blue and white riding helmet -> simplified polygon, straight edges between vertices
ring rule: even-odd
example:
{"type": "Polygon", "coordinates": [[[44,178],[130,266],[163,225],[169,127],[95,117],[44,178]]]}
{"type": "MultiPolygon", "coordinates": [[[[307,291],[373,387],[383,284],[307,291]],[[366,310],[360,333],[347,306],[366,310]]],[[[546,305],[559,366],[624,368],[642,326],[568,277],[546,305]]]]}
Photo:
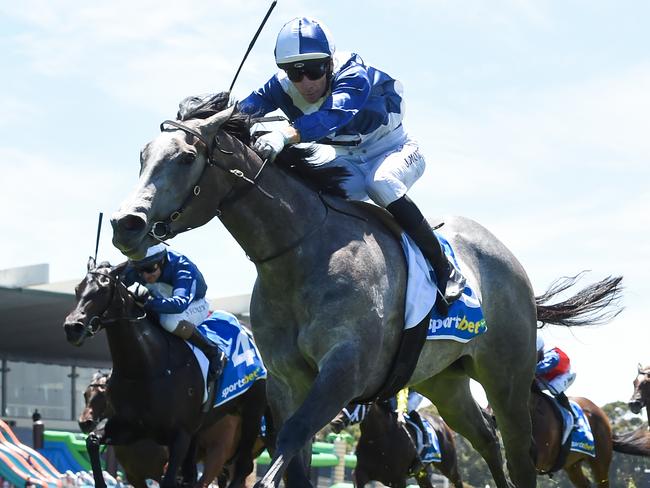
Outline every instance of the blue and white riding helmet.
{"type": "Polygon", "coordinates": [[[283,26],[278,35],[274,52],[276,63],[282,69],[293,67],[300,68],[297,64],[329,58],[335,53],[335,47],[332,36],[328,28],[321,22],[313,18],[299,17],[291,20],[283,26]]]}
{"type": "Polygon", "coordinates": [[[161,243],[155,245],[148,248],[146,252],[145,257],[139,260],[130,260],[130,262],[134,268],[138,269],[146,267],[152,266],[157,263],[161,263],[167,256],[167,246],[161,243]]]}

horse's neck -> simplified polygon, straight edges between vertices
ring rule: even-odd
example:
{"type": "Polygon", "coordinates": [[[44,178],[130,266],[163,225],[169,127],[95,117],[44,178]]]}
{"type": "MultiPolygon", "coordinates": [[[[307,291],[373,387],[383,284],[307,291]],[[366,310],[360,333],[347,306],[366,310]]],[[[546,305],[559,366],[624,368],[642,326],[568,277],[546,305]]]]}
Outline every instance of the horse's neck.
{"type": "Polygon", "coordinates": [[[255,188],[226,209],[221,217],[222,222],[247,254],[253,261],[262,260],[286,250],[314,230],[326,216],[326,209],[317,193],[272,165],[264,169],[259,182],[260,188],[269,193],[273,198],[268,198],[262,191],[255,188]]]}
{"type": "Polygon", "coordinates": [[[119,375],[131,377],[143,377],[155,375],[167,366],[169,352],[169,348],[163,336],[164,333],[158,325],[151,323],[147,318],[137,321],[120,320],[105,327],[110,351],[113,363],[113,375],[119,375]]]}

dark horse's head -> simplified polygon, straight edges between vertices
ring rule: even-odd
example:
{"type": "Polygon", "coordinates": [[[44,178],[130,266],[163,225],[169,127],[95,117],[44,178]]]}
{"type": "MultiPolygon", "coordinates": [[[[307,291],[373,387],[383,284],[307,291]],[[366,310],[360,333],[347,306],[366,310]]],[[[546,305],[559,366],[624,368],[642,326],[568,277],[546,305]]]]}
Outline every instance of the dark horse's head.
{"type": "Polygon", "coordinates": [[[636,414],[640,413],[642,408],[647,406],[650,399],[650,366],[642,367],[639,363],[637,376],[633,382],[634,388],[634,392],[628,404],[631,411],[636,414]]]}
{"type": "Polygon", "coordinates": [[[68,342],[76,346],[81,346],[87,337],[92,336],[100,330],[105,323],[115,320],[114,316],[119,315],[127,302],[132,301],[132,296],[120,279],[120,274],[124,269],[126,262],[113,268],[109,263],[96,264],[94,258],[89,258],[86,277],[75,287],[76,305],[74,310],[69,313],[64,322],[64,328],[68,342]]]}
{"type": "MultiPolygon", "coordinates": [[[[237,105],[229,105],[228,93],[215,95],[208,111],[204,108],[197,112],[186,112],[176,120],[162,122],[160,134],[146,145],[141,152],[139,180],[134,190],[111,218],[114,245],[129,258],[140,259],[151,245],[169,239],[182,232],[205,224],[216,215],[220,215],[224,206],[231,204],[256,184],[264,163],[251,146],[251,120],[249,116],[238,111],[237,105]]],[[[299,177],[313,189],[340,196],[346,195],[338,183],[348,174],[341,168],[320,167],[308,161],[314,152],[308,148],[288,147],[277,156],[274,165],[299,177]]]]}
{"type": "Polygon", "coordinates": [[[110,373],[97,372],[93,376],[90,383],[84,393],[85,406],[78,419],[78,424],[82,432],[87,434],[93,431],[100,421],[107,417],[107,410],[108,406],[106,390],[110,373]]]}

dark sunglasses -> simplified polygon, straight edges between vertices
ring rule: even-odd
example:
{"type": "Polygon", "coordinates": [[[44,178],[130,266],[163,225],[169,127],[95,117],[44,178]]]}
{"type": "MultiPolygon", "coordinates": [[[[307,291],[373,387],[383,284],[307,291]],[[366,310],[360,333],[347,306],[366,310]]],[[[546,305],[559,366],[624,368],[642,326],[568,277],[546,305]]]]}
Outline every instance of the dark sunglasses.
{"type": "Polygon", "coordinates": [[[158,270],[158,265],[159,264],[155,263],[154,264],[146,266],[138,267],[137,269],[138,273],[142,274],[143,273],[151,274],[158,270]]]}
{"type": "Polygon", "coordinates": [[[319,64],[306,65],[299,68],[293,67],[285,69],[285,70],[290,81],[295,82],[301,82],[305,76],[310,80],[313,81],[317,80],[324,76],[327,72],[329,67],[329,61],[326,61],[319,64]]]}

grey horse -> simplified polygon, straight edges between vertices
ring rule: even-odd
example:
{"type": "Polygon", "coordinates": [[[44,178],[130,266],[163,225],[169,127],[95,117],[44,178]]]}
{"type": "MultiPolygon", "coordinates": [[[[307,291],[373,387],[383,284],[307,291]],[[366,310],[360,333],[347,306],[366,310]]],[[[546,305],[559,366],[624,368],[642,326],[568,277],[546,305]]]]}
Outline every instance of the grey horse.
{"type": "MultiPolygon", "coordinates": [[[[325,197],[318,189],[299,149],[285,149],[274,163],[265,164],[250,146],[249,121],[232,106],[227,107],[227,93],[222,106],[189,119],[164,122],[159,135],[142,149],[139,184],[112,217],[113,243],[128,257],[139,258],[152,243],[202,225],[217,215],[256,266],[258,275],[251,299],[251,326],[269,374],[267,389],[275,424],[280,427],[270,469],[257,485],[276,488],[285,473],[287,486],[310,486],[308,467],[311,438],[353,400],[372,398],[382,388],[399,345],[404,320],[406,265],[401,245],[377,213],[337,197],[325,197]]],[[[485,460],[498,487],[535,487],[536,474],[531,449],[531,422],[528,406],[535,363],[536,326],[538,321],[578,325],[594,320],[593,313],[602,312],[618,295],[620,278],[608,278],[579,292],[577,302],[570,299],[558,305],[543,305],[552,292],[536,298],[524,269],[504,245],[480,224],[466,218],[448,217],[440,231],[452,245],[469,284],[480,293],[488,332],[465,344],[452,341],[427,341],[408,384],[435,403],[448,425],[468,439],[485,460]],[[499,444],[469,390],[470,377],[482,385],[499,424],[506,453],[508,475],[504,469],[499,444]]]]}

